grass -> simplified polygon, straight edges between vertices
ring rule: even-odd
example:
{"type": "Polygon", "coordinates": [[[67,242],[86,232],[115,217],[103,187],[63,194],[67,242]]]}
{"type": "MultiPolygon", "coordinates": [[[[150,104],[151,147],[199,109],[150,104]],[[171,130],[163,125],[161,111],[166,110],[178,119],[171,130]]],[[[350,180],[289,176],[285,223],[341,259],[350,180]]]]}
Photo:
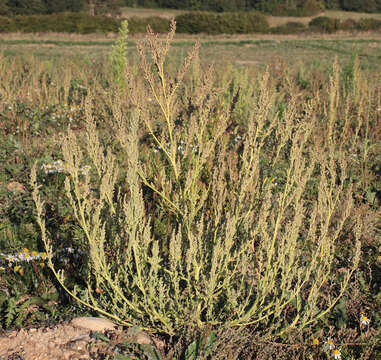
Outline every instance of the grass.
{"type": "Polygon", "coordinates": [[[376,359],[380,356],[381,322],[381,233],[380,208],[381,178],[381,98],[379,68],[381,38],[359,39],[276,37],[202,37],[199,59],[197,48],[192,50],[196,37],[175,37],[165,59],[161,57],[166,46],[154,41],[133,48],[140,37],[130,37],[126,47],[115,48],[107,38],[96,36],[42,35],[37,38],[12,34],[0,38],[0,49],[7,55],[0,57],[0,253],[0,290],[0,323],[3,328],[21,327],[86,314],[106,314],[123,325],[136,325],[166,342],[165,359],[226,358],[328,359],[335,355],[323,344],[331,337],[343,359],[376,359]],[[146,56],[151,51],[158,55],[155,66],[146,56]],[[179,67],[189,50],[192,60],[179,67]]]}
{"type": "MultiPolygon", "coordinates": [[[[297,17],[275,16],[266,16],[269,23],[271,27],[276,26],[284,25],[288,22],[300,22],[306,25],[310,22],[312,18],[319,16],[326,16],[342,20],[351,19],[358,20],[362,18],[370,18],[381,19],[381,14],[376,13],[374,14],[356,12],[344,11],[327,10],[314,16],[308,17],[297,17]]],[[[140,8],[122,7],[122,16],[126,18],[133,17],[156,17],[154,16],[170,19],[176,15],[180,15],[187,12],[183,10],[167,9],[148,9],[140,8]]]]}
{"type": "Polygon", "coordinates": [[[270,26],[277,26],[286,24],[288,22],[300,22],[306,25],[315,17],[320,16],[325,16],[340,19],[341,21],[345,20],[350,19],[358,20],[362,18],[372,18],[380,20],[381,18],[381,14],[377,13],[373,13],[373,14],[357,12],[343,11],[328,10],[311,17],[282,17],[268,16],[267,18],[269,22],[270,26]]]}
{"type": "MultiPolygon", "coordinates": [[[[355,50],[361,60],[362,67],[381,71],[381,35],[373,34],[367,38],[347,37],[340,35],[311,36],[303,39],[299,36],[287,36],[259,35],[254,38],[250,36],[202,36],[200,55],[202,60],[222,63],[226,61],[240,65],[245,64],[249,66],[262,68],[272,63],[275,57],[282,58],[291,66],[302,63],[306,66],[320,62],[324,65],[332,62],[336,55],[340,55],[340,62],[347,63],[355,50]]],[[[94,58],[103,58],[110,50],[114,42],[106,37],[90,35],[86,36],[77,36],[53,34],[48,35],[44,34],[37,38],[26,34],[3,34],[0,38],[0,49],[6,56],[30,53],[43,58],[66,56],[72,57],[83,56],[94,58]]],[[[173,42],[171,51],[180,55],[190,49],[198,37],[194,36],[177,36],[173,42]]],[[[127,43],[130,57],[137,57],[136,44],[142,37],[136,36],[131,38],[127,43]]]]}
{"type": "Polygon", "coordinates": [[[150,17],[161,17],[165,18],[170,19],[175,16],[180,15],[186,12],[187,11],[172,9],[153,9],[126,7],[122,7],[121,10],[121,16],[128,19],[130,17],[139,17],[143,18],[150,17]]]}

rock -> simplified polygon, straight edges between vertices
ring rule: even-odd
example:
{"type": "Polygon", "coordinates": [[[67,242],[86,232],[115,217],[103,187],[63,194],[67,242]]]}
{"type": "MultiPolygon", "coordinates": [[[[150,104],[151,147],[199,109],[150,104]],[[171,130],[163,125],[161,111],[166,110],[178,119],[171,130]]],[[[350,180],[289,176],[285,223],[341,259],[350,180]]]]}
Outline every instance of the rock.
{"type": "Polygon", "coordinates": [[[117,325],[111,321],[110,320],[98,317],[80,317],[76,318],[71,321],[71,325],[93,331],[99,331],[112,330],[116,329],[117,325]]]}
{"type": "Polygon", "coordinates": [[[136,329],[132,328],[131,328],[127,330],[127,335],[130,339],[130,341],[131,341],[138,344],[143,345],[143,344],[152,345],[153,342],[150,336],[145,332],[140,330],[136,331],[136,329]]]}
{"type": "Polygon", "coordinates": [[[25,194],[27,191],[24,185],[15,181],[8,183],[7,187],[8,191],[12,191],[16,193],[16,192],[20,193],[25,194]]]}

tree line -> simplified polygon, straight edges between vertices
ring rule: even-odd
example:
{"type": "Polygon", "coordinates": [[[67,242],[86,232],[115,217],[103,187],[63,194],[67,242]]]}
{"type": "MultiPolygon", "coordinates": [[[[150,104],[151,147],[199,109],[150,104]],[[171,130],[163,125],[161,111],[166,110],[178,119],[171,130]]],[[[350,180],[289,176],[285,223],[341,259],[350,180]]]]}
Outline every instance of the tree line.
{"type": "Polygon", "coordinates": [[[18,15],[41,14],[48,14],[64,12],[87,12],[92,15],[107,14],[109,13],[113,15],[120,13],[120,8],[124,6],[152,8],[167,8],[178,9],[222,12],[239,11],[247,11],[254,10],[275,15],[304,16],[314,15],[326,9],[337,9],[349,11],[366,12],[381,12],[381,0],[0,0],[0,15],[18,15]]]}
{"type": "Polygon", "coordinates": [[[6,15],[4,16],[15,15],[51,14],[65,12],[88,12],[92,15],[109,14],[119,14],[121,6],[126,6],[124,1],[118,0],[0,0],[0,15],[6,15]]]}
{"type": "Polygon", "coordinates": [[[242,11],[255,10],[276,15],[297,15],[303,11],[303,9],[314,11],[329,9],[363,12],[381,12],[381,0],[126,0],[124,4],[128,6],[145,7],[154,7],[180,9],[197,10],[205,10],[221,12],[230,11],[242,11]]]}

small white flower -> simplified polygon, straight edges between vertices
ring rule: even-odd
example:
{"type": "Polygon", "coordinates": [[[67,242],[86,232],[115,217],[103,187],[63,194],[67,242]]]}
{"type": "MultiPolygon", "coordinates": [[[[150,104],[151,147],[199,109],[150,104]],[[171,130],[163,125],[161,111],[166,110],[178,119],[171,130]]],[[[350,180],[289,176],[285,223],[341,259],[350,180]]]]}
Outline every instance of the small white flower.
{"type": "Polygon", "coordinates": [[[366,316],[363,314],[361,314],[360,319],[360,321],[362,325],[367,326],[370,324],[370,319],[366,316]]]}
{"type": "Polygon", "coordinates": [[[241,139],[242,141],[242,137],[239,135],[237,135],[234,140],[235,143],[238,143],[241,139]]]}
{"type": "Polygon", "coordinates": [[[27,254],[23,253],[19,253],[18,256],[19,261],[26,261],[27,257],[27,254]]]}
{"type": "Polygon", "coordinates": [[[325,345],[329,350],[333,350],[335,347],[335,346],[331,338],[328,338],[326,342],[325,341],[325,345]]]}
{"type": "Polygon", "coordinates": [[[340,349],[335,349],[332,351],[332,355],[334,359],[341,359],[341,353],[340,349]]]}
{"type": "Polygon", "coordinates": [[[15,256],[11,255],[7,255],[9,256],[6,256],[6,260],[9,262],[15,262],[16,260],[15,256]]]}

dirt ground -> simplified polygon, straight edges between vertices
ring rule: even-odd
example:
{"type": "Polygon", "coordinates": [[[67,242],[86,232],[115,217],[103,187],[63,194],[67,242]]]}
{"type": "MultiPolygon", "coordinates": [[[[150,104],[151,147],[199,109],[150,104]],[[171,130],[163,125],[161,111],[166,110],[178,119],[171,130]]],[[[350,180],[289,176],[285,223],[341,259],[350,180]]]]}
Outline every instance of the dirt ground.
{"type": "Polygon", "coordinates": [[[28,330],[23,329],[16,331],[16,330],[0,334],[0,360],[7,360],[68,360],[93,359],[90,349],[91,345],[95,345],[95,341],[91,337],[91,333],[89,330],[77,328],[69,324],[63,323],[51,328],[32,328],[28,330]]]}
{"type": "Polygon", "coordinates": [[[110,340],[106,342],[99,338],[99,334],[86,329],[74,327],[71,323],[67,322],[50,327],[34,328],[0,332],[0,360],[82,360],[89,359],[93,360],[102,359],[113,359],[114,355],[121,352],[118,344],[125,342],[139,344],[153,344],[159,349],[164,344],[150,338],[145,332],[139,332],[134,335],[121,329],[111,330],[107,330],[104,334],[105,338],[110,340]]]}

